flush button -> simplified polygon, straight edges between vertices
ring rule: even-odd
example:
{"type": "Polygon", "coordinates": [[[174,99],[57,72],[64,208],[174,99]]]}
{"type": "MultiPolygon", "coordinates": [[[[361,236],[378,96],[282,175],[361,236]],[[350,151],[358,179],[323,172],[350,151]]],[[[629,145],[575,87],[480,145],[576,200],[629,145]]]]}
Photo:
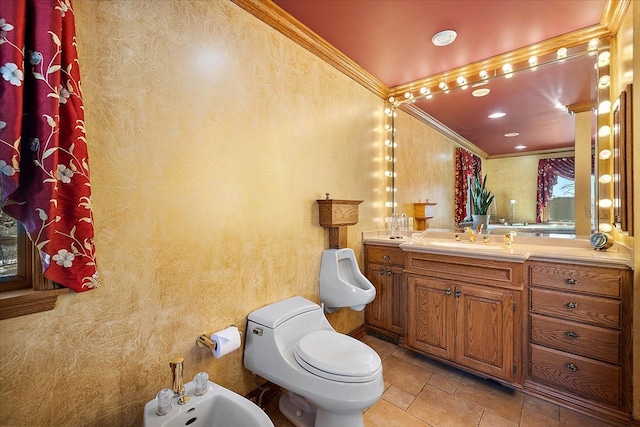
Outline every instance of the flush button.
{"type": "Polygon", "coordinates": [[[263,334],[263,329],[261,328],[254,328],[252,332],[253,332],[254,335],[262,336],[263,334]]]}

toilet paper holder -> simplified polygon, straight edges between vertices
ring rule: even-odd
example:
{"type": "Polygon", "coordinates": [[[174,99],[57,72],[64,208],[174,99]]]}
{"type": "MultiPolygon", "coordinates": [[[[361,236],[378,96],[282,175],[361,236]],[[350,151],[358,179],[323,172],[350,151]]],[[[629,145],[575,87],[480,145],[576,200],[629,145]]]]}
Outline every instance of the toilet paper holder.
{"type": "MultiPolygon", "coordinates": [[[[211,339],[210,337],[212,334],[203,333],[197,337],[196,342],[197,347],[202,348],[207,348],[212,351],[216,350],[217,346],[216,342],[211,339]]],[[[242,340],[243,335],[242,331],[238,331],[242,340]]],[[[232,324],[228,327],[234,327],[237,325],[232,324]]]]}

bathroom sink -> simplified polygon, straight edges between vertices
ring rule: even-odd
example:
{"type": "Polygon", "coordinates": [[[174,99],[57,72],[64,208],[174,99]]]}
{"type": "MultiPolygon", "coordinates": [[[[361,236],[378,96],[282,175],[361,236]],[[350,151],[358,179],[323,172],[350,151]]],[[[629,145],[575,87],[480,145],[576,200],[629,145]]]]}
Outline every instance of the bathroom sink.
{"type": "Polygon", "coordinates": [[[426,244],[432,245],[446,247],[454,249],[475,250],[481,251],[486,250],[494,250],[501,251],[503,247],[493,245],[486,243],[475,243],[465,242],[433,241],[427,241],[426,244]]]}
{"type": "Polygon", "coordinates": [[[178,405],[178,398],[172,399],[172,410],[166,415],[162,416],[156,415],[157,405],[157,400],[153,399],[146,404],[144,410],[144,427],[182,427],[186,426],[195,427],[274,427],[274,425],[266,414],[256,404],[235,393],[208,380],[208,391],[203,395],[195,396],[195,386],[192,381],[185,384],[185,394],[190,397],[189,402],[183,405],[178,405]]]}

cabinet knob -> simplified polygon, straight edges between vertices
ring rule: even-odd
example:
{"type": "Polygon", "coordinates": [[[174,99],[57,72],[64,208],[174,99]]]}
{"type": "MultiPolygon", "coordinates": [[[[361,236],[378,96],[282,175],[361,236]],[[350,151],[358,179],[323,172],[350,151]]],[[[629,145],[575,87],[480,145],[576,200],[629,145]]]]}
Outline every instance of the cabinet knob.
{"type": "Polygon", "coordinates": [[[384,260],[389,260],[390,258],[390,256],[386,255],[385,255],[381,258],[384,260]]]}
{"type": "Polygon", "coordinates": [[[580,303],[570,302],[566,304],[566,307],[570,309],[574,309],[578,307],[580,303]]]}
{"type": "Polygon", "coordinates": [[[446,295],[448,296],[452,294],[451,287],[449,286],[445,292],[446,295]]]}
{"type": "Polygon", "coordinates": [[[579,370],[577,366],[576,366],[572,363],[568,363],[564,365],[566,366],[566,367],[574,372],[577,372],[579,370]]]}
{"type": "Polygon", "coordinates": [[[389,269],[388,271],[387,269],[387,275],[391,275],[392,273],[393,272],[389,269]]]}
{"type": "Polygon", "coordinates": [[[579,280],[571,278],[568,278],[565,280],[566,284],[575,285],[579,283],[579,280]]]}
{"type": "Polygon", "coordinates": [[[568,337],[573,338],[577,338],[580,336],[576,333],[571,331],[568,331],[564,334],[568,337]]]}
{"type": "Polygon", "coordinates": [[[461,293],[460,289],[456,289],[455,294],[455,295],[458,299],[461,295],[461,293]]]}
{"type": "Polygon", "coordinates": [[[385,273],[385,269],[383,268],[382,267],[379,271],[379,272],[381,275],[385,273]]]}

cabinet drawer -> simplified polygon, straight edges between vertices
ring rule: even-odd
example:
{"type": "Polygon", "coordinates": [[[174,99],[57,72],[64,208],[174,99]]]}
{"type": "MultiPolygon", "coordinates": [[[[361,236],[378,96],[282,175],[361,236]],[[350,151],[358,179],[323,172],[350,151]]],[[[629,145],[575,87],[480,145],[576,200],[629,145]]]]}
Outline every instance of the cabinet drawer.
{"type": "Polygon", "coordinates": [[[531,311],[537,313],[550,315],[564,319],[593,324],[599,326],[614,328],[620,328],[620,301],[596,297],[532,288],[530,302],[531,311]]]}
{"type": "Polygon", "coordinates": [[[538,344],[611,363],[620,363],[620,332],[582,324],[531,314],[531,343],[538,344]]]}
{"type": "Polygon", "coordinates": [[[385,247],[374,246],[366,245],[366,256],[367,262],[373,263],[396,264],[394,265],[404,266],[404,252],[400,249],[385,247]]]}
{"type": "Polygon", "coordinates": [[[619,270],[602,268],[598,268],[583,266],[576,266],[557,264],[535,264],[530,266],[530,284],[533,286],[538,286],[554,288],[575,292],[614,297],[620,297],[620,275],[619,270]]]}
{"type": "Polygon", "coordinates": [[[612,405],[618,406],[620,397],[621,373],[620,367],[601,362],[588,359],[582,357],[532,344],[530,348],[531,360],[531,377],[539,381],[568,390],[578,395],[612,405]]]}

